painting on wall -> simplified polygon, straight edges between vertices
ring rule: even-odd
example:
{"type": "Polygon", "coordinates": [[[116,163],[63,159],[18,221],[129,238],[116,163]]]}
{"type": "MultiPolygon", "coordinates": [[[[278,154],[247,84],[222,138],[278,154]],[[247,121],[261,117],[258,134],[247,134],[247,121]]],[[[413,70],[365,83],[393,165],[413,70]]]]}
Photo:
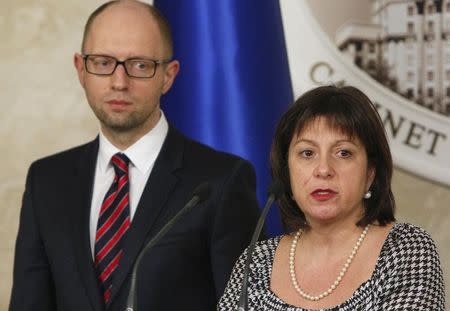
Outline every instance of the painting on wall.
{"type": "Polygon", "coordinates": [[[374,103],[385,126],[396,166],[414,174],[445,185],[450,185],[450,163],[447,158],[450,153],[450,0],[344,0],[340,1],[308,0],[289,1],[281,0],[281,7],[283,14],[285,34],[293,88],[296,96],[313,87],[328,84],[356,86],[369,96],[374,103]]]}

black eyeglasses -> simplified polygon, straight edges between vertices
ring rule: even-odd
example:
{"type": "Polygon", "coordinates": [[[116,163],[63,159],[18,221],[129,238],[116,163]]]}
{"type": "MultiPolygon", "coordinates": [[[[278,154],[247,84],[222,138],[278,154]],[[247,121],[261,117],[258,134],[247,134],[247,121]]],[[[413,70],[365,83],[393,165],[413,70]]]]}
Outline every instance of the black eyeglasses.
{"type": "Polygon", "coordinates": [[[136,58],[132,58],[120,61],[113,57],[104,55],[84,54],[82,56],[84,60],[86,71],[95,75],[105,76],[112,75],[116,69],[118,65],[123,65],[126,73],[128,76],[136,78],[152,78],[155,74],[158,65],[168,63],[172,60],[156,60],[136,58]]]}

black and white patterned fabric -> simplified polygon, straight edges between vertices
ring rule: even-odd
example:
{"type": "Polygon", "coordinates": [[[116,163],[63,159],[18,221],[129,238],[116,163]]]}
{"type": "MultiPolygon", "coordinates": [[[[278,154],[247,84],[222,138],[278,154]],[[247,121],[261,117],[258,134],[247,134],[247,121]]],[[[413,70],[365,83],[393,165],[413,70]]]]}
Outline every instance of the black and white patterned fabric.
{"type": "MultiPolygon", "coordinates": [[[[384,243],[371,278],[362,284],[348,300],[337,306],[327,310],[365,310],[369,311],[408,310],[445,310],[445,301],[443,277],[439,259],[435,245],[429,234],[422,229],[410,224],[398,223],[393,226],[384,243]]],[[[258,311],[262,310],[293,311],[304,311],[304,309],[287,304],[275,295],[270,289],[270,279],[275,251],[282,236],[280,236],[257,243],[250,268],[248,295],[249,293],[249,310],[258,311]]],[[[246,250],[236,263],[224,293],[218,304],[218,311],[233,311],[237,308],[246,256],[246,250]]]]}

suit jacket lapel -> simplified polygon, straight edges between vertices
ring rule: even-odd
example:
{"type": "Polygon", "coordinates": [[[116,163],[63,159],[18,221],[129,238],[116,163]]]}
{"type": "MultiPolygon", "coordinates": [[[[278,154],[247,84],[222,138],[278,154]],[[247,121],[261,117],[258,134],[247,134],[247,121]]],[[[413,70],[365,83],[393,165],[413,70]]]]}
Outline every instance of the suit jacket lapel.
{"type": "Polygon", "coordinates": [[[123,256],[117,269],[114,278],[113,289],[111,295],[111,301],[114,299],[126,278],[130,273],[137,256],[151,235],[157,234],[151,231],[154,223],[164,206],[170,194],[173,190],[178,180],[174,172],[181,167],[183,154],[184,142],[184,138],[173,127],[169,127],[169,131],[160,153],[157,158],[142,195],[125,241],[123,256]]]}
{"type": "Polygon", "coordinates": [[[68,197],[68,210],[72,212],[73,235],[76,260],[78,267],[81,279],[91,303],[93,310],[99,311],[104,310],[102,299],[99,288],[93,263],[90,242],[89,223],[93,186],[98,148],[98,138],[90,143],[81,151],[72,176],[69,177],[73,180],[72,188],[73,194],[68,197]]]}

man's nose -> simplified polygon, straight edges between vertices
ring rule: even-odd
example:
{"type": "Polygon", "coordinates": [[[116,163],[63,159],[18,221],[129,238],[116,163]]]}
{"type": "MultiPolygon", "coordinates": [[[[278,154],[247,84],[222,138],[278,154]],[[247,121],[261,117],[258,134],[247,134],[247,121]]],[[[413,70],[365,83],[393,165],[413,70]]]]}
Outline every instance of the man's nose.
{"type": "Polygon", "coordinates": [[[118,65],[113,73],[111,77],[112,88],[116,90],[122,90],[127,88],[129,83],[129,77],[126,72],[126,70],[124,66],[124,64],[118,64],[118,65]]]}

